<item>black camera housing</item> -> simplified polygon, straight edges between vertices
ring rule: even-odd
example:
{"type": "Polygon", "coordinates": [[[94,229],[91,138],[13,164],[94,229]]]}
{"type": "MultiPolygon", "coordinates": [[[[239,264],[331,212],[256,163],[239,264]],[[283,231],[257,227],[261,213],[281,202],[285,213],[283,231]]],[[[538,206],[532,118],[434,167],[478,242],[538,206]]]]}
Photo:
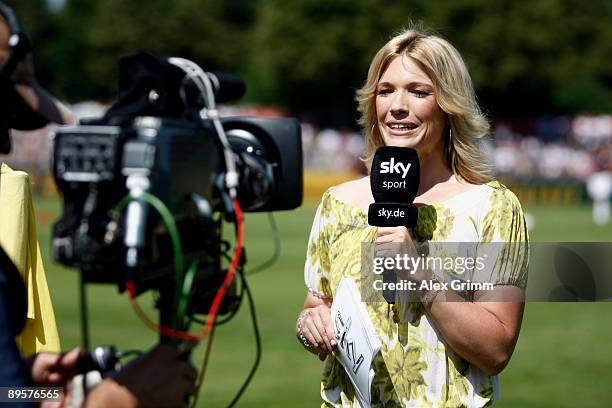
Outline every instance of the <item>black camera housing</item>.
{"type": "MultiPolygon", "coordinates": [[[[171,212],[178,226],[186,262],[197,258],[201,265],[198,277],[207,281],[196,285],[194,292],[202,292],[212,279],[220,283],[221,219],[212,214],[228,215],[228,207],[222,195],[225,168],[221,145],[209,120],[195,121],[182,119],[151,117],[138,117],[119,126],[109,125],[102,119],[85,121],[83,125],[59,129],[54,137],[52,168],[55,179],[64,199],[64,213],[53,229],[53,255],[58,262],[80,268],[85,282],[118,283],[123,290],[127,276],[126,249],[122,237],[125,233],[124,220],[113,211],[122,198],[128,194],[128,179],[133,176],[145,181],[143,189],[159,198],[171,212]]],[[[238,200],[245,211],[276,211],[296,209],[302,203],[302,156],[300,126],[297,120],[289,118],[228,117],[221,121],[236,160],[239,174],[238,200]]],[[[173,254],[170,239],[158,216],[149,209],[145,215],[144,244],[139,253],[138,272],[133,278],[138,292],[168,286],[168,278],[171,274],[173,254]]]]}

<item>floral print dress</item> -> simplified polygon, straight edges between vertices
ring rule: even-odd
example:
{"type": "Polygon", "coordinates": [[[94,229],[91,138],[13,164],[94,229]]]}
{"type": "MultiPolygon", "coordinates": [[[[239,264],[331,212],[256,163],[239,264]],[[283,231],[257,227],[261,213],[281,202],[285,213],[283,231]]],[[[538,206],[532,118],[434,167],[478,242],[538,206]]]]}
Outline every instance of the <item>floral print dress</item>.
{"type": "MultiPolygon", "coordinates": [[[[460,357],[447,347],[430,322],[421,302],[398,302],[393,305],[383,302],[366,302],[365,304],[382,344],[381,351],[373,362],[375,375],[371,390],[373,407],[478,407],[490,405],[499,395],[498,376],[489,376],[460,357]]],[[[494,181],[476,187],[441,203],[419,207],[418,225],[410,232],[415,242],[505,242],[518,243],[521,250],[502,252],[496,263],[494,280],[497,284],[518,286],[524,289],[527,281],[528,235],[520,203],[514,194],[499,182],[494,181]]],[[[368,225],[367,212],[337,199],[332,188],[325,192],[316,212],[309,240],[305,268],[305,281],[308,289],[323,297],[332,298],[342,276],[351,277],[359,284],[361,277],[361,243],[374,243],[376,228],[368,225]]],[[[342,366],[329,356],[324,363],[321,393],[324,407],[359,407],[352,385],[342,366]]]]}

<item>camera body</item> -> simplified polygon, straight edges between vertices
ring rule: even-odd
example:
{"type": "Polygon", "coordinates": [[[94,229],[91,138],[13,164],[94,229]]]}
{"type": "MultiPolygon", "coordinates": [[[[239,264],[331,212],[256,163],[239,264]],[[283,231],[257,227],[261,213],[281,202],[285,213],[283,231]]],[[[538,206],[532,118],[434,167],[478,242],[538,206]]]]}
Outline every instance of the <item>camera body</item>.
{"type": "MultiPolygon", "coordinates": [[[[132,191],[147,191],[163,202],[176,222],[187,263],[196,258],[200,263],[193,292],[193,310],[205,310],[206,294],[219,285],[223,276],[220,259],[222,251],[222,220],[233,217],[223,185],[226,168],[221,145],[211,120],[195,120],[146,116],[112,125],[104,119],[87,120],[81,125],[59,129],[54,136],[52,167],[54,177],[64,200],[64,212],[53,228],[53,255],[57,261],[80,269],[85,282],[116,283],[123,289],[126,281],[130,246],[138,249],[137,259],[132,259],[131,267],[138,267],[133,277],[137,292],[171,286],[173,251],[168,231],[164,228],[159,216],[144,203],[132,201],[123,213],[117,213],[116,206],[132,191]]],[[[302,203],[302,157],[300,127],[297,120],[290,118],[231,117],[220,119],[235,160],[239,178],[237,197],[244,211],[273,211],[294,209],[302,203]]]]}

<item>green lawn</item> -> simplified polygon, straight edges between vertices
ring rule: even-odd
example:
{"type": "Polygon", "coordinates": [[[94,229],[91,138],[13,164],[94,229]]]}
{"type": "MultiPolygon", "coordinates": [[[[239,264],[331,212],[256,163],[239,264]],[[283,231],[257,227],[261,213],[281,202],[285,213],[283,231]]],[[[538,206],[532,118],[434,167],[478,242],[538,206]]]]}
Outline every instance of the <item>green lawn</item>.
{"type": "MultiPolygon", "coordinates": [[[[502,395],[499,407],[600,407],[612,404],[612,303],[568,303],[564,304],[528,303],[520,339],[510,364],[501,375],[502,395]]],[[[319,405],[318,386],[321,364],[317,358],[304,352],[294,337],[293,328],[305,294],[302,271],[307,237],[315,205],[306,205],[296,211],[277,214],[282,244],[282,256],[273,267],[252,277],[250,283],[255,299],[263,344],[263,357],[257,374],[238,405],[244,407],[311,407],[319,405]]],[[[246,301],[238,316],[216,332],[213,353],[198,406],[223,407],[231,400],[246,376],[255,356],[255,346],[246,301]]],[[[116,344],[120,349],[149,348],[157,338],[134,315],[126,297],[118,295],[115,286],[95,286],[88,290],[92,341],[93,345],[116,344]]],[[[38,212],[39,234],[63,344],[66,350],[80,343],[77,303],[77,273],[49,261],[50,222],[59,212],[59,202],[37,197],[35,204],[38,212]]],[[[598,228],[592,225],[589,207],[531,207],[527,209],[537,220],[531,239],[535,241],[609,241],[612,236],[612,226],[598,228]]],[[[256,265],[273,252],[267,216],[248,214],[246,218],[246,242],[250,265],[256,265]]],[[[201,345],[194,355],[195,365],[201,364],[203,349],[201,345]]],[[[141,303],[150,303],[150,297],[144,296],[141,303]]]]}

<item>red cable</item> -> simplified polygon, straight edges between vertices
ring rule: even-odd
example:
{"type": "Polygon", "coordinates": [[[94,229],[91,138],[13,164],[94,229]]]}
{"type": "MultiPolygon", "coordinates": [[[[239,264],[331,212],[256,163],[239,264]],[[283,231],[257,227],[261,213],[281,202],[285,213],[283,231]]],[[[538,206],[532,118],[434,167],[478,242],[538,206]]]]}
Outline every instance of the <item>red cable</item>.
{"type": "Polygon", "coordinates": [[[220,305],[235,275],[236,270],[241,257],[243,246],[243,213],[237,200],[233,197],[232,202],[236,217],[237,229],[237,240],[233,257],[223,282],[212,302],[208,315],[209,316],[203,329],[199,334],[192,334],[186,331],[172,329],[158,324],[149,319],[139,305],[136,298],[136,291],[133,281],[129,280],[126,283],[126,288],[129,294],[131,303],[136,313],[146,325],[163,336],[177,338],[187,340],[201,340],[212,330],[220,305]]]}
{"type": "Polygon", "coordinates": [[[207,321],[202,333],[204,337],[212,328],[216,319],[216,316],[222,300],[234,277],[238,264],[240,260],[243,247],[243,214],[238,201],[234,198],[232,198],[232,204],[235,212],[237,227],[237,240],[233,258],[223,283],[212,302],[207,321]]]}
{"type": "Polygon", "coordinates": [[[126,289],[128,290],[130,301],[136,313],[143,322],[154,331],[164,336],[169,337],[177,338],[185,340],[198,340],[201,338],[197,336],[185,331],[176,330],[168,327],[162,326],[150,319],[140,307],[137,301],[135,289],[134,285],[132,281],[126,281],[126,289]]]}

